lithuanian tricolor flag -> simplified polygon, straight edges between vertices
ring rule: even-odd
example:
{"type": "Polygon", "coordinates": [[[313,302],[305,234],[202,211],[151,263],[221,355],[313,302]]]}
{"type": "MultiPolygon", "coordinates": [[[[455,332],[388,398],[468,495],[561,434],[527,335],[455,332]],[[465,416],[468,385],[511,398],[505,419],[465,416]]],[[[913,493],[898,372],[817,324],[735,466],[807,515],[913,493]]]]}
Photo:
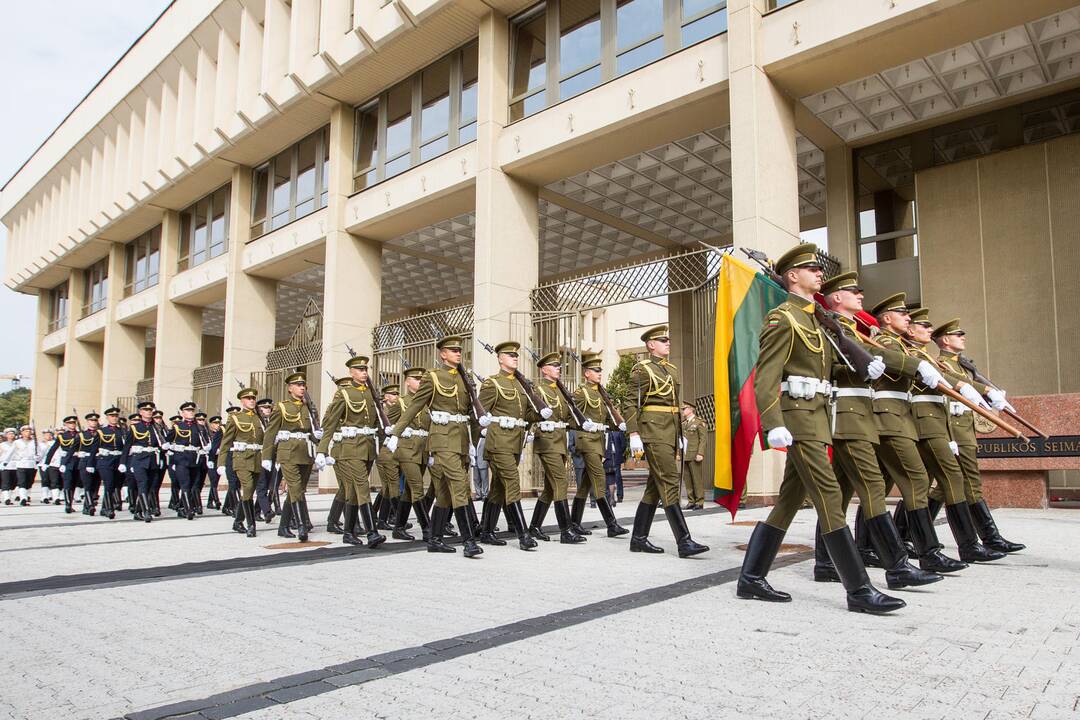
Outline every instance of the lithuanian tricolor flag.
{"type": "Polygon", "coordinates": [[[728,509],[734,518],[743,491],[755,437],[760,434],[760,419],[754,395],[754,372],[759,350],[759,333],[766,314],[786,299],[787,292],[750,266],[729,255],[724,254],[718,279],[714,349],[714,378],[716,458],[714,481],[714,501],[728,509]]]}

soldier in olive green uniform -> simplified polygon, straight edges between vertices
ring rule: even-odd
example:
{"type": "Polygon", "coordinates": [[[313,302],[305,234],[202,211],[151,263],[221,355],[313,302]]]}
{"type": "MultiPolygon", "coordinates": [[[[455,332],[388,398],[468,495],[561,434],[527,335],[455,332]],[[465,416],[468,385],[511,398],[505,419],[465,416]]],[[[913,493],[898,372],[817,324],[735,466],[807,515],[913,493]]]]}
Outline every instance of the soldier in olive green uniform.
{"type": "MultiPolygon", "coordinates": [[[[1006,554],[985,547],[980,543],[964,491],[965,479],[957,459],[959,448],[952,438],[948,412],[948,400],[938,389],[916,382],[912,391],[912,408],[919,438],[918,445],[925,467],[943,489],[948,521],[963,562],[988,562],[1003,558],[1006,554]]],[[[929,362],[934,362],[925,345],[931,340],[932,326],[925,307],[911,313],[911,323],[908,332],[913,354],[929,362]]],[[[945,379],[973,403],[987,406],[981,395],[987,388],[981,384],[977,386],[958,375],[945,372],[945,379]]]]}
{"type": "MultiPolygon", "coordinates": [[[[873,411],[873,393],[869,382],[888,372],[896,376],[917,377],[920,363],[906,353],[875,348],[860,339],[854,318],[856,312],[862,311],[862,290],[858,285],[857,272],[848,272],[834,277],[824,283],[821,290],[830,309],[835,312],[842,332],[853,341],[862,345],[875,357],[869,367],[869,381],[843,363],[834,363],[833,376],[835,404],[833,408],[833,468],[842,491],[842,509],[845,513],[852,495],[857,493],[860,501],[859,509],[868,519],[865,523],[871,541],[886,572],[889,589],[928,584],[942,580],[942,576],[912,566],[895,524],[885,505],[886,486],[879,467],[875,448],[880,440],[873,411]]],[[[822,540],[819,523],[816,531],[814,579],[818,581],[840,581],[822,540]]]]}
{"type": "Polygon", "coordinates": [[[473,427],[469,416],[471,403],[465,383],[460,374],[462,339],[456,336],[445,336],[437,344],[441,366],[429,370],[423,377],[410,403],[402,411],[387,441],[391,449],[396,451],[398,439],[424,409],[429,411],[431,422],[428,439],[429,450],[435,456],[431,470],[436,487],[436,501],[432,514],[428,552],[452,553],[457,551],[443,542],[443,530],[452,511],[456,515],[464,543],[464,556],[471,558],[483,553],[475,540],[477,531],[465,507],[470,503],[468,468],[472,437],[479,437],[479,427],[473,427]]]}
{"type": "Polygon", "coordinates": [[[526,429],[531,422],[542,419],[538,410],[532,404],[513,374],[518,365],[520,344],[515,342],[504,342],[494,346],[501,371],[486,379],[479,389],[479,400],[486,413],[479,423],[485,427],[484,459],[488,462],[492,477],[489,493],[482,506],[480,542],[487,544],[505,545],[505,541],[498,539],[493,530],[500,508],[504,508],[509,523],[519,538],[519,547],[523,550],[535,549],[538,545],[528,532],[521,503],[519,464],[525,443],[526,429]]]}
{"type": "Polygon", "coordinates": [[[261,466],[269,472],[274,462],[278,463],[287,488],[289,504],[297,515],[299,541],[307,542],[310,520],[305,496],[306,484],[312,465],[312,438],[319,440],[322,436],[322,431],[313,429],[313,420],[303,398],[306,392],[306,376],[299,372],[287,377],[288,399],[275,404],[263,438],[261,466]]]}
{"type": "MultiPolygon", "coordinates": [[[[427,467],[427,439],[431,420],[429,410],[423,409],[402,431],[394,455],[405,480],[405,493],[400,500],[393,530],[394,539],[411,540],[416,539],[406,531],[410,508],[414,511],[422,532],[423,540],[428,541],[430,523],[424,501],[423,475],[427,467]]],[[[408,368],[404,373],[405,395],[399,395],[395,403],[387,409],[387,416],[391,423],[396,423],[404,411],[413,400],[426,371],[422,368],[408,368]]]]}
{"type": "MultiPolygon", "coordinates": [[[[379,474],[381,489],[380,493],[381,503],[377,510],[377,520],[379,529],[393,529],[389,523],[391,519],[396,519],[400,494],[400,470],[394,454],[384,444],[380,447],[376,463],[376,467],[379,474]]],[[[399,397],[399,386],[394,384],[385,386],[381,389],[383,408],[391,424],[397,419],[389,417],[390,410],[396,403],[399,397]]]]}
{"type": "Polygon", "coordinates": [[[749,541],[738,585],[737,596],[777,602],[790,602],[790,595],[774,590],[765,578],[792,520],[807,495],[815,507],[822,532],[822,538],[847,593],[848,609],[856,612],[885,613],[904,607],[905,602],[880,593],[870,582],[846,522],[842,506],[842,493],[829,461],[828,449],[832,442],[828,405],[831,392],[833,350],[815,315],[814,293],[821,289],[822,273],[815,246],[809,243],[796,246],[777,261],[776,270],[786,283],[789,298],[767,315],[760,336],[760,351],[755,373],[755,398],[770,447],[788,449],[778,501],[765,522],[758,522],[749,541]]]}
{"type": "Polygon", "coordinates": [[[234,528],[250,537],[256,537],[255,511],[253,498],[257,481],[261,472],[261,454],[264,438],[262,426],[255,409],[258,392],[252,388],[242,388],[236,396],[243,407],[228,415],[223,431],[221,444],[217,457],[217,473],[223,476],[229,467],[239,480],[240,486],[242,515],[239,509],[234,512],[239,522],[234,522],[234,528]]]}
{"type": "MultiPolygon", "coordinates": [[[[608,537],[619,537],[630,532],[618,523],[606,495],[604,457],[607,431],[614,426],[614,422],[600,393],[600,384],[602,380],[602,362],[600,353],[587,353],[581,358],[584,382],[575,389],[572,398],[576,407],[586,419],[585,426],[576,431],[575,451],[582,459],[584,463],[582,482],[576,489],[571,520],[571,524],[579,534],[591,534],[590,530],[583,528],[581,522],[588,498],[590,487],[606,526],[608,537]]],[[[625,423],[617,429],[625,431],[625,423]]]]}
{"type": "MultiPolygon", "coordinates": [[[[973,413],[968,407],[958,402],[948,402],[951,435],[959,450],[957,460],[964,477],[964,493],[980,537],[987,548],[1006,553],[1017,552],[1024,549],[1025,545],[1008,541],[1001,536],[981,491],[981,479],[978,467],[976,437],[973,413]]],[[[948,371],[970,383],[975,380],[974,376],[960,364],[960,355],[966,348],[966,332],[961,328],[959,319],[953,319],[935,328],[931,335],[939,348],[938,361],[948,371]]],[[[984,386],[980,390],[989,400],[992,407],[997,410],[1013,409],[1006,399],[1005,392],[995,387],[984,386]]],[[[930,504],[940,506],[944,501],[944,492],[939,481],[930,492],[930,504]]]]}
{"type": "MultiPolygon", "coordinates": [[[[677,543],[679,557],[684,558],[706,552],[710,549],[692,539],[680,506],[680,474],[675,455],[681,444],[680,399],[680,375],[677,367],[667,360],[670,353],[670,341],[667,325],[660,325],[647,330],[642,336],[650,357],[637,363],[632,370],[623,412],[629,435],[629,448],[636,456],[645,455],[649,468],[647,485],[636,512],[630,547],[631,552],[662,553],[663,549],[652,544],[648,539],[657,504],[662,500],[667,518],[677,543]]],[[[595,490],[598,499],[604,494],[603,480],[595,490]]]]}
{"type": "Polygon", "coordinates": [[[683,408],[682,431],[684,440],[682,454],[683,460],[684,476],[687,480],[686,487],[688,502],[686,510],[703,509],[704,503],[704,489],[703,466],[704,455],[707,447],[707,429],[704,422],[696,417],[694,404],[684,401],[683,408]]]}
{"type": "Polygon", "coordinates": [[[376,548],[386,540],[385,536],[379,533],[370,502],[369,476],[376,458],[379,429],[379,421],[374,399],[367,385],[368,357],[356,355],[346,362],[352,381],[348,386],[338,388],[324,414],[322,439],[319,443],[315,463],[319,469],[332,464],[346,491],[346,500],[343,542],[347,544],[362,545],[359,535],[361,518],[369,548],[376,548]],[[329,459],[325,457],[332,439],[335,449],[329,459]]]}
{"type": "Polygon", "coordinates": [[[549,537],[542,529],[547,510],[554,503],[557,522],[560,529],[560,543],[577,544],[585,541],[584,537],[576,532],[571,524],[567,495],[568,484],[567,471],[567,428],[578,428],[575,417],[557,385],[561,370],[561,355],[553,351],[541,357],[537,363],[542,376],[537,388],[546,404],[553,411],[549,419],[538,422],[534,427],[535,436],[533,448],[543,467],[544,488],[534,507],[528,533],[537,540],[550,541],[549,537]]]}

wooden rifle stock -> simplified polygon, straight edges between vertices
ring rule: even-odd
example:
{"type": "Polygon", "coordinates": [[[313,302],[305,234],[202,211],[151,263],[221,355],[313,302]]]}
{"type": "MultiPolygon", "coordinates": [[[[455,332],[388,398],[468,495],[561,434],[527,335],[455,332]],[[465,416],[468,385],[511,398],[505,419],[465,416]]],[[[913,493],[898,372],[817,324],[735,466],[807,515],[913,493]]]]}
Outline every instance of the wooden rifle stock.
{"type": "MultiPolygon", "coordinates": [[[[977,369],[973,361],[969,358],[961,354],[957,356],[959,364],[965,369],[972,373],[973,377],[980,382],[996,389],[1001,390],[1001,388],[994,383],[977,369]]],[[[1035,433],[1048,440],[1050,436],[1014,411],[1006,408],[1003,412],[1035,433]]]]}
{"type": "Polygon", "coordinates": [[[597,383],[597,387],[600,395],[613,421],[617,427],[623,427],[625,422],[624,418],[614,404],[610,396],[604,387],[602,383],[597,383]]]}

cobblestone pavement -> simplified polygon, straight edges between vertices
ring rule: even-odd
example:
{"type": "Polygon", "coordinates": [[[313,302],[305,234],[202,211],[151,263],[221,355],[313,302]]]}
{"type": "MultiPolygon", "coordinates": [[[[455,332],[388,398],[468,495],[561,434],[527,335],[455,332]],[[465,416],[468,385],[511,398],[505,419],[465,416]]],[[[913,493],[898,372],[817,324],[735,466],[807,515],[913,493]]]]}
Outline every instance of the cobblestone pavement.
{"type": "MultiPolygon", "coordinates": [[[[508,717],[615,718],[1080,718],[1080,537],[1080,512],[1065,510],[998,510],[995,514],[1004,536],[1027,543],[1028,550],[991,565],[973,567],[928,589],[898,592],[910,605],[891,617],[848,614],[840,586],[810,581],[813,522],[813,511],[800,512],[786,540],[793,545],[769,578],[796,599],[781,606],[736,600],[733,585],[753,520],[764,518],[765,510],[743,511],[736,526],[716,510],[690,514],[689,528],[712,552],[680,561],[662,514],[654,521],[653,539],[668,551],[659,557],[630,554],[626,541],[596,533],[581,547],[547,543],[528,555],[515,546],[487,548],[481,559],[428,554],[417,544],[390,541],[377,550],[347,548],[321,528],[330,497],[310,495],[316,541],[333,541],[331,546],[285,551],[268,525],[254,541],[228,531],[232,520],[213,511],[193,522],[171,519],[150,524],[67,515],[54,506],[0,507],[0,611],[4,619],[4,672],[0,674],[0,718],[231,717],[254,718],[503,718],[508,717]]],[[[629,527],[636,497],[615,509],[629,527]]],[[[871,578],[883,589],[882,570],[871,570],[871,578]]],[[[940,537],[953,549],[945,527],[940,537]]]]}

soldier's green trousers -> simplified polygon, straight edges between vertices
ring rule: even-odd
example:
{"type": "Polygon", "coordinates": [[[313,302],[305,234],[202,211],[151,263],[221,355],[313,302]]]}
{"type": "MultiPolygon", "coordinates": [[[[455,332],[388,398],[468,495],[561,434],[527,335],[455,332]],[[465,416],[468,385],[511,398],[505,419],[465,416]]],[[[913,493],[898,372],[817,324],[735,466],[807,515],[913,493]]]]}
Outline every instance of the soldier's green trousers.
{"type": "Polygon", "coordinates": [[[965,475],[950,447],[948,438],[943,438],[920,439],[918,446],[928,472],[937,482],[946,505],[950,505],[966,501],[965,484],[965,475]]]}
{"type": "Polygon", "coordinates": [[[857,494],[860,500],[860,505],[867,519],[886,513],[885,496],[885,481],[878,464],[877,455],[873,444],[864,440],[848,440],[836,439],[833,446],[833,468],[842,491],[842,508],[845,512],[853,495],[857,494]]]}
{"type": "Polygon", "coordinates": [[[351,460],[338,460],[333,467],[341,485],[344,489],[347,504],[359,506],[370,503],[370,490],[369,479],[372,463],[356,459],[351,460]]]}
{"type": "MultiPolygon", "coordinates": [[[[956,458],[964,477],[964,493],[967,504],[973,504],[982,499],[981,476],[979,471],[975,445],[959,445],[960,454],[956,458]]],[[[944,482],[935,477],[936,481],[928,496],[939,503],[945,504],[946,495],[943,488],[944,482]]]]}
{"type": "Polygon", "coordinates": [[[469,479],[467,471],[469,460],[468,455],[447,451],[436,451],[434,454],[435,460],[430,470],[435,492],[435,502],[438,507],[445,508],[453,508],[464,507],[470,500],[469,479]]]}
{"type": "Polygon", "coordinates": [[[490,489],[487,497],[488,501],[500,507],[513,504],[521,500],[520,475],[518,465],[520,454],[491,452],[487,454],[486,458],[491,476],[490,489]]]}
{"type": "Polygon", "coordinates": [[[400,496],[399,475],[399,463],[393,459],[379,458],[376,464],[380,477],[383,495],[389,498],[396,498],[400,496]]]}
{"type": "MultiPolygon", "coordinates": [[[[645,443],[644,448],[649,470],[648,480],[641,502],[647,505],[656,505],[661,499],[666,507],[673,507],[679,504],[680,493],[679,470],[675,452],[675,446],[661,443],[645,443]]],[[[605,490],[601,464],[601,476],[596,491],[598,498],[605,490]]]]}
{"type": "Polygon", "coordinates": [[[419,463],[413,462],[400,462],[399,467],[405,479],[405,491],[402,498],[405,502],[412,503],[418,501],[424,496],[423,475],[424,466],[419,463]]]}
{"type": "Polygon", "coordinates": [[[804,498],[809,498],[816,510],[822,534],[826,534],[846,526],[846,519],[842,507],[842,493],[829,461],[827,444],[821,442],[807,441],[796,441],[792,446],[788,447],[783,479],[780,487],[778,500],[765,522],[772,527],[785,531],[802,505],[804,498]]]}
{"type": "Polygon", "coordinates": [[[246,501],[253,498],[257,481],[261,473],[261,467],[256,470],[249,471],[245,470],[233,470],[241,486],[241,500],[246,501]]]}
{"type": "Polygon", "coordinates": [[[686,485],[687,499],[690,504],[703,505],[704,501],[703,462],[690,460],[683,463],[684,467],[684,477],[686,485]]]}
{"type": "Polygon", "coordinates": [[[568,485],[568,478],[566,466],[566,456],[559,453],[539,453],[539,457],[543,470],[543,477],[544,487],[539,497],[540,501],[549,504],[567,499],[568,485]]]}
{"type": "Polygon", "coordinates": [[[591,489],[594,497],[603,497],[606,491],[606,483],[603,465],[603,457],[600,453],[583,452],[579,453],[584,463],[584,470],[581,477],[581,482],[576,489],[575,497],[587,498],[591,489]]]}
{"type": "Polygon", "coordinates": [[[310,463],[303,464],[281,463],[281,474],[286,484],[288,496],[288,500],[295,503],[304,495],[308,478],[312,467],[310,463]]]}
{"type": "Polygon", "coordinates": [[[894,484],[900,489],[906,508],[912,510],[927,507],[927,494],[929,487],[929,476],[916,443],[911,439],[898,436],[888,436],[882,435],[877,449],[878,459],[886,481],[886,495],[894,484]]]}

